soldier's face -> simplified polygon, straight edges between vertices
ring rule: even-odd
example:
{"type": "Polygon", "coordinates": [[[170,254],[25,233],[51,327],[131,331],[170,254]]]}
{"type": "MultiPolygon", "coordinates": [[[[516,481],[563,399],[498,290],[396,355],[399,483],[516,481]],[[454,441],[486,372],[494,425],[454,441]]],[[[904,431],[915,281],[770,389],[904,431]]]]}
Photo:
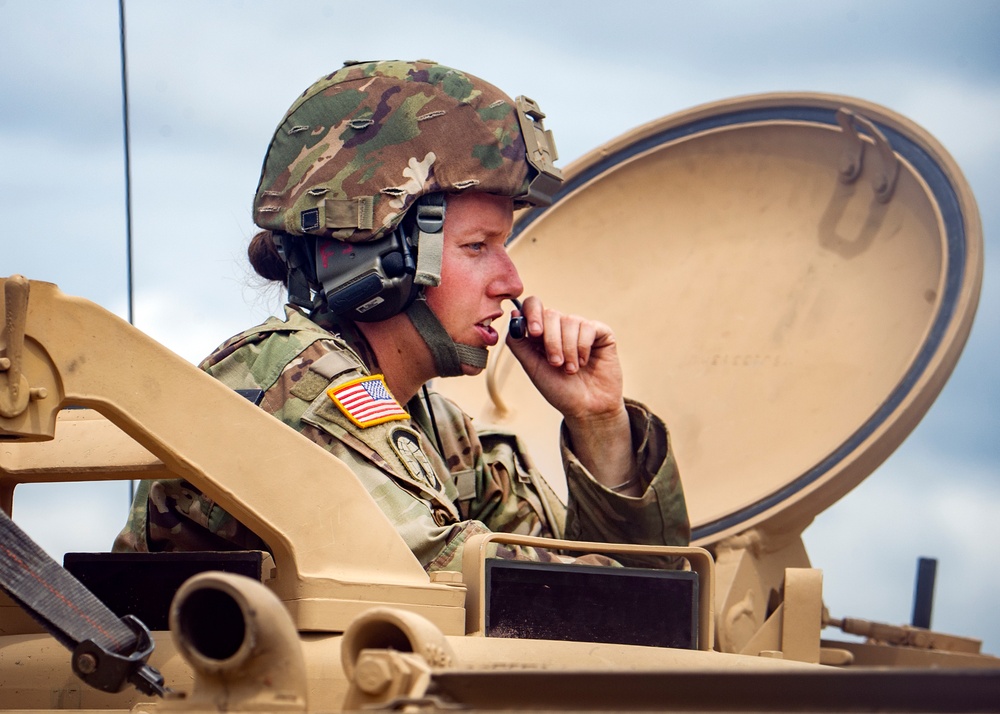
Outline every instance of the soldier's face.
{"type": "MultiPolygon", "coordinates": [[[[508,255],[504,243],[512,228],[513,204],[509,198],[479,193],[448,196],[444,229],[444,244],[440,287],[426,289],[427,302],[455,342],[480,347],[491,347],[498,343],[498,334],[491,323],[503,314],[502,300],[521,295],[523,286],[516,269],[508,255]]],[[[474,373],[480,370],[465,366],[466,373],[474,373]]]]}

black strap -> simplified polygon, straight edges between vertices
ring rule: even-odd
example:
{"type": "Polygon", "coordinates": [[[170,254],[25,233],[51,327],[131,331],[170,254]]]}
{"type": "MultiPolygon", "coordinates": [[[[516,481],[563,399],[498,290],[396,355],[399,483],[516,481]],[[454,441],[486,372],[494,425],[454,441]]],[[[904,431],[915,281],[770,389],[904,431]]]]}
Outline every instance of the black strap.
{"type": "Polygon", "coordinates": [[[146,694],[164,694],[163,679],[159,672],[145,664],[154,646],[147,630],[135,617],[119,618],[68,572],[49,556],[14,523],[4,512],[0,509],[0,587],[63,645],[74,651],[73,670],[87,683],[105,691],[121,691],[127,679],[146,694]]]}

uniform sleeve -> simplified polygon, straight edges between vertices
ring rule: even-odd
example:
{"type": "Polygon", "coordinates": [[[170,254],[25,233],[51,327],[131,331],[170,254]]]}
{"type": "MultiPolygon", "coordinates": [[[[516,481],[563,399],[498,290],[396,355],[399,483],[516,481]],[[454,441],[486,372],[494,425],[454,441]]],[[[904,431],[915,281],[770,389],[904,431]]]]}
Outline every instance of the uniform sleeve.
{"type": "Polygon", "coordinates": [[[113,552],[216,551],[239,550],[268,550],[262,540],[248,528],[234,518],[207,496],[182,479],[139,481],[126,525],[116,538],[112,548],[113,552]]]}
{"type": "MultiPolygon", "coordinates": [[[[569,506],[563,505],[533,463],[518,437],[506,431],[487,429],[477,432],[468,418],[452,404],[435,405],[435,412],[448,414],[448,427],[442,438],[446,458],[455,479],[460,482],[463,469],[475,475],[475,496],[459,502],[463,517],[474,518],[493,531],[598,542],[685,546],[689,544],[690,528],[682,486],[670,446],[668,432],[662,421],[639,403],[626,400],[637,473],[622,475],[621,482],[636,477],[645,489],[640,497],[624,497],[599,484],[575,456],[565,428],[562,437],[562,452],[569,492],[569,506]]],[[[664,568],[680,567],[681,561],[671,558],[618,556],[629,565],[664,568]]]]}
{"type": "MultiPolygon", "coordinates": [[[[566,537],[575,540],[660,545],[687,546],[690,541],[690,525],[682,486],[666,428],[662,421],[641,404],[626,399],[635,454],[636,473],[622,475],[622,482],[636,477],[645,489],[639,497],[623,496],[598,483],[574,455],[567,430],[563,427],[561,437],[562,456],[569,490],[569,503],[567,513],[566,537]]],[[[630,564],[658,567],[676,567],[676,562],[664,562],[660,559],[633,558],[630,564]]]]}

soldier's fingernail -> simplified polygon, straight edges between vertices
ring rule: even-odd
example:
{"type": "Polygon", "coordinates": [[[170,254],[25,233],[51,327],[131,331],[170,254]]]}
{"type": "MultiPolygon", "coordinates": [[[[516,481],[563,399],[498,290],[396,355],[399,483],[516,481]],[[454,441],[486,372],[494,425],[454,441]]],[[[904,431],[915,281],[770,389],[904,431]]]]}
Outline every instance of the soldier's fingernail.
{"type": "Polygon", "coordinates": [[[572,363],[568,363],[564,369],[566,373],[571,374],[578,372],[578,366],[572,363]]]}

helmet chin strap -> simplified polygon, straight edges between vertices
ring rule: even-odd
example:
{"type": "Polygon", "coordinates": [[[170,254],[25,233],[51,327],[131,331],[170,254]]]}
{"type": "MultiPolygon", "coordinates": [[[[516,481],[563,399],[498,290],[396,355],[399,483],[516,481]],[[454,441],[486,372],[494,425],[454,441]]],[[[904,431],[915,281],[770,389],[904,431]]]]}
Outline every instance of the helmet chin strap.
{"type": "Polygon", "coordinates": [[[486,368],[488,352],[485,348],[456,343],[447,332],[427,303],[424,296],[420,295],[406,310],[406,314],[430,350],[438,374],[443,377],[458,376],[463,374],[462,366],[466,365],[481,369],[486,368]]]}

